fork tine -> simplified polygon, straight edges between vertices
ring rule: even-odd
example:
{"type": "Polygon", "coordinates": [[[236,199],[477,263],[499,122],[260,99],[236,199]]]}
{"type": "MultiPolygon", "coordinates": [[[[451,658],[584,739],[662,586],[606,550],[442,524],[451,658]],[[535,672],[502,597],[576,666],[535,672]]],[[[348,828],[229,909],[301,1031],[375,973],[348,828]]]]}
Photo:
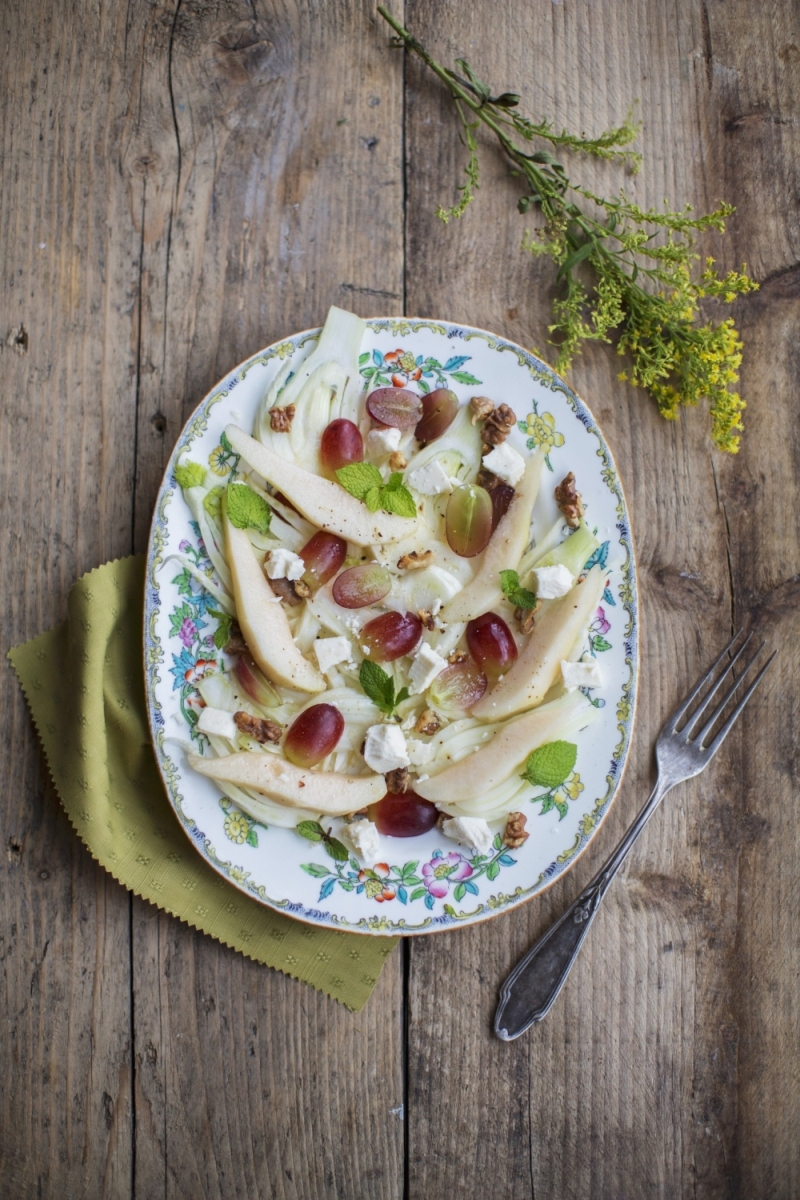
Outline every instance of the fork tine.
{"type": "Polygon", "coordinates": [[[717,705],[714,711],[696,735],[691,740],[701,748],[705,739],[710,733],[715,723],[721,716],[726,705],[733,699],[734,695],[747,674],[756,661],[765,643],[762,643],[758,649],[733,683],[722,700],[717,705]]]}
{"type": "Polygon", "coordinates": [[[713,676],[714,672],[740,636],[744,629],[740,629],[734,636],[708,670],[697,682],[689,694],[673,713],[667,726],[673,730],[678,723],[686,713],[703,688],[713,676]]]}
{"type": "MultiPolygon", "coordinates": [[[[700,722],[708,712],[710,704],[723,682],[732,670],[748,645],[752,637],[752,630],[747,636],[737,652],[732,657],[699,706],[689,719],[681,732],[685,734],[687,738],[691,738],[700,722]]],[[[733,693],[734,687],[729,693],[722,705],[718,705],[715,714],[711,719],[712,724],[724,705],[733,693]]],[[[749,665],[745,668],[735,686],[737,686],[749,669],[755,659],[755,655],[749,665]]],[[[707,724],[702,731],[707,732],[707,724]]],[[[762,642],[760,649],[766,644],[762,642]]]]}
{"type": "MultiPolygon", "coordinates": [[[[755,690],[777,654],[777,650],[775,650],[760,671],[714,739],[707,748],[700,747],[710,759],[717,751],[755,690]]],[[[721,704],[719,711],[725,706],[721,704]]]]}

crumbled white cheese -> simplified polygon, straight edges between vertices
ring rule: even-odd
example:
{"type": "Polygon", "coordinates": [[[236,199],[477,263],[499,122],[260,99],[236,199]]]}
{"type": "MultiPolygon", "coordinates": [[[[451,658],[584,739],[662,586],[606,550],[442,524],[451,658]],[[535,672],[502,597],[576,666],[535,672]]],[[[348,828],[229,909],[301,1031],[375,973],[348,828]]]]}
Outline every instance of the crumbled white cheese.
{"type": "Polygon", "coordinates": [[[385,774],[390,771],[410,765],[405,736],[397,724],[382,724],[370,727],[367,731],[363,755],[367,765],[378,774],[385,774]]]}
{"type": "Polygon", "coordinates": [[[238,732],[232,713],[211,707],[204,707],[202,711],[196,728],[202,733],[209,734],[235,740],[238,732]]]}
{"type": "Polygon", "coordinates": [[[327,638],[317,639],[313,642],[313,647],[319,666],[320,671],[324,674],[332,667],[340,663],[352,660],[353,651],[351,642],[345,635],[327,638]]]}
{"type": "Polygon", "coordinates": [[[573,576],[563,564],[558,564],[554,566],[535,568],[532,573],[536,597],[543,600],[559,598],[567,594],[571,589],[575,581],[573,576]]]}
{"type": "Polygon", "coordinates": [[[402,438],[402,432],[399,428],[389,427],[388,428],[371,430],[367,436],[366,448],[369,456],[379,458],[389,455],[398,449],[402,438]]]}
{"type": "Polygon", "coordinates": [[[410,694],[417,694],[426,690],[437,676],[447,665],[447,661],[426,643],[423,641],[414,655],[409,674],[410,694]]]}
{"type": "Polygon", "coordinates": [[[586,661],[572,662],[561,660],[561,670],[562,680],[567,691],[571,692],[580,687],[594,688],[602,686],[603,681],[599,662],[594,658],[590,658],[586,661]]]}
{"type": "Polygon", "coordinates": [[[377,827],[373,822],[365,819],[359,819],[342,828],[341,833],[357,855],[364,861],[365,865],[370,866],[374,864],[381,852],[380,837],[377,827]]]}
{"type": "Polygon", "coordinates": [[[481,465],[514,488],[524,474],[525,468],[525,459],[506,441],[496,447],[482,459],[481,465]]]}
{"type": "Polygon", "coordinates": [[[493,837],[490,827],[484,819],[480,818],[459,816],[442,821],[442,830],[445,835],[460,844],[474,849],[476,853],[486,854],[492,849],[493,837]]]}
{"type": "Polygon", "coordinates": [[[279,579],[284,578],[293,581],[301,578],[306,569],[305,563],[300,556],[291,551],[284,548],[278,548],[271,551],[265,563],[265,569],[269,579],[279,579]]]}
{"type": "Polygon", "coordinates": [[[415,739],[411,739],[407,741],[407,751],[411,765],[418,767],[427,765],[432,761],[436,754],[437,747],[434,742],[425,742],[415,739]]]}
{"type": "Polygon", "coordinates": [[[437,458],[411,471],[407,477],[407,481],[413,489],[425,495],[437,495],[452,492],[453,487],[450,479],[437,458]]]}

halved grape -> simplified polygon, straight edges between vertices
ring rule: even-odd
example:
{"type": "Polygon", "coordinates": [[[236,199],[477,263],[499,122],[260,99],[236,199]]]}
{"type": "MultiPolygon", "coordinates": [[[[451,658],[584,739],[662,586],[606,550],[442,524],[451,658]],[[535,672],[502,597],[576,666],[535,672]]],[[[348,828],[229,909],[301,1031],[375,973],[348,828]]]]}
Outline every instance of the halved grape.
{"type": "Polygon", "coordinates": [[[288,759],[296,765],[306,769],[320,762],[333,751],[340,739],[345,725],[344,717],[337,707],[329,704],[315,704],[300,713],[287,731],[284,744],[284,751],[288,759]]]}
{"type": "Polygon", "coordinates": [[[374,419],[385,426],[390,426],[404,430],[416,426],[423,414],[422,401],[418,395],[405,389],[389,387],[375,390],[367,397],[367,410],[374,419]]]}
{"type": "Polygon", "coordinates": [[[466,629],[466,641],[469,652],[490,679],[496,680],[498,676],[505,673],[517,658],[518,650],[512,634],[505,621],[496,613],[488,612],[470,621],[466,629]]]}
{"type": "Polygon", "coordinates": [[[492,533],[492,503],[489,493],[479,485],[469,484],[455,488],[448,500],[445,516],[445,528],[447,540],[452,550],[461,557],[472,557],[480,553],[487,545],[492,533]]]}
{"type": "Polygon", "coordinates": [[[428,692],[429,701],[437,711],[447,716],[457,716],[467,711],[483,697],[487,687],[487,677],[476,664],[469,660],[447,666],[433,681],[428,692]]]}
{"type": "Polygon", "coordinates": [[[337,469],[350,464],[363,461],[364,449],[362,436],[357,426],[350,419],[338,418],[329,423],[323,432],[320,447],[320,458],[324,470],[332,477],[337,469]]]}
{"type": "Polygon", "coordinates": [[[383,799],[369,806],[367,811],[370,820],[374,822],[382,835],[397,837],[413,837],[424,833],[434,827],[440,814],[435,805],[412,792],[408,791],[402,794],[387,794],[383,799]]]}
{"type": "Polygon", "coordinates": [[[422,397],[422,417],[415,429],[415,436],[421,443],[428,443],[440,437],[451,425],[458,411],[458,401],[454,392],[445,388],[439,388],[422,397]]]}
{"type": "Polygon", "coordinates": [[[376,563],[366,563],[352,567],[345,571],[335,580],[332,590],[334,600],[342,607],[350,609],[360,608],[380,601],[390,593],[392,585],[392,576],[386,568],[376,563]]]}
{"type": "Polygon", "coordinates": [[[390,662],[411,652],[420,640],[423,628],[420,618],[414,614],[391,611],[374,618],[365,624],[360,634],[360,642],[369,649],[369,658],[377,662],[390,662]]]}
{"type": "Polygon", "coordinates": [[[238,659],[232,671],[237,681],[245,693],[257,704],[263,707],[272,707],[280,705],[281,701],[277,693],[250,655],[243,654],[238,659]]]}
{"type": "Polygon", "coordinates": [[[493,533],[500,521],[507,511],[515,494],[515,490],[509,485],[504,483],[500,483],[489,491],[492,507],[492,531],[493,533]]]}
{"type": "Polygon", "coordinates": [[[307,568],[303,578],[310,587],[316,588],[328,582],[342,566],[347,554],[347,542],[340,537],[325,531],[320,531],[313,535],[299,553],[307,568]]]}

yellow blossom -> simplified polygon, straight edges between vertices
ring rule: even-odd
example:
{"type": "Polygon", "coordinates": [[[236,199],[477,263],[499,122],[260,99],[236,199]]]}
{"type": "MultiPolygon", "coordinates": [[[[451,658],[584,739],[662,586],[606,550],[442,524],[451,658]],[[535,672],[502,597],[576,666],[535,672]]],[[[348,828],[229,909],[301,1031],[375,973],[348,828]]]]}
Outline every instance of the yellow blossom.
{"type": "Polygon", "coordinates": [[[555,419],[549,412],[540,415],[530,414],[526,420],[527,433],[536,446],[544,446],[548,449],[561,447],[564,443],[564,436],[559,432],[555,430],[555,419]]]}

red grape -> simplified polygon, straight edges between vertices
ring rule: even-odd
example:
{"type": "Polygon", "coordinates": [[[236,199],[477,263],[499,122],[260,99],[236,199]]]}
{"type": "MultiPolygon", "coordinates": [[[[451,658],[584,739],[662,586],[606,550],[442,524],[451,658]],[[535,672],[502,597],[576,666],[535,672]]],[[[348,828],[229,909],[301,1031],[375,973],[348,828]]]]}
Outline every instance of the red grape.
{"type": "Polygon", "coordinates": [[[435,805],[412,792],[408,791],[402,794],[387,794],[383,799],[367,808],[369,819],[375,823],[380,833],[388,836],[399,837],[413,837],[426,832],[435,826],[439,813],[435,805]]]}
{"type": "Polygon", "coordinates": [[[349,419],[339,418],[329,423],[323,432],[320,447],[320,457],[323,467],[332,477],[337,469],[350,464],[363,461],[364,449],[362,436],[357,426],[349,419]]]}
{"type": "Polygon", "coordinates": [[[500,521],[507,511],[515,494],[515,490],[509,485],[504,483],[500,483],[489,491],[492,507],[492,531],[493,533],[500,521]]]}
{"type": "Polygon", "coordinates": [[[245,693],[257,704],[263,707],[272,707],[280,704],[279,696],[250,655],[241,655],[233,668],[233,673],[237,681],[245,693]]]}
{"type": "Polygon", "coordinates": [[[334,600],[342,607],[350,609],[360,608],[380,601],[390,593],[392,585],[392,575],[387,569],[376,563],[366,563],[347,569],[335,580],[332,591],[334,600]]]}
{"type": "Polygon", "coordinates": [[[512,634],[504,620],[494,612],[488,612],[470,621],[466,629],[466,641],[469,652],[490,679],[495,680],[509,669],[518,656],[518,650],[512,634]]]}
{"type": "Polygon", "coordinates": [[[437,711],[449,716],[458,716],[467,711],[483,697],[487,687],[487,677],[472,661],[466,660],[446,667],[432,682],[428,694],[430,702],[437,711]]]}
{"type": "Polygon", "coordinates": [[[472,557],[480,553],[487,545],[492,533],[492,503],[489,493],[482,487],[475,485],[462,485],[454,489],[448,500],[445,516],[445,529],[447,540],[452,550],[461,557],[472,557]]]}
{"type": "Polygon", "coordinates": [[[388,387],[374,390],[367,399],[367,410],[374,419],[384,426],[390,426],[405,430],[416,426],[422,416],[423,411],[422,402],[419,396],[405,389],[388,387]]]}
{"type": "Polygon", "coordinates": [[[345,724],[344,717],[335,706],[328,704],[315,704],[299,714],[287,731],[284,746],[285,755],[292,763],[303,768],[311,767],[322,761],[335,748],[341,737],[345,724]]]}
{"type": "Polygon", "coordinates": [[[371,660],[378,662],[388,662],[393,661],[411,652],[420,640],[423,627],[420,618],[414,614],[390,611],[372,619],[364,625],[360,635],[360,641],[369,649],[371,660]]]}
{"type": "Polygon", "coordinates": [[[439,388],[422,397],[422,417],[415,429],[415,438],[423,443],[428,443],[440,437],[449,427],[455,418],[458,410],[458,401],[454,392],[445,388],[439,388]]]}
{"type": "Polygon", "coordinates": [[[299,553],[307,568],[303,578],[310,587],[317,588],[330,580],[340,568],[347,555],[347,542],[340,537],[325,531],[320,531],[313,535],[299,553]]]}

